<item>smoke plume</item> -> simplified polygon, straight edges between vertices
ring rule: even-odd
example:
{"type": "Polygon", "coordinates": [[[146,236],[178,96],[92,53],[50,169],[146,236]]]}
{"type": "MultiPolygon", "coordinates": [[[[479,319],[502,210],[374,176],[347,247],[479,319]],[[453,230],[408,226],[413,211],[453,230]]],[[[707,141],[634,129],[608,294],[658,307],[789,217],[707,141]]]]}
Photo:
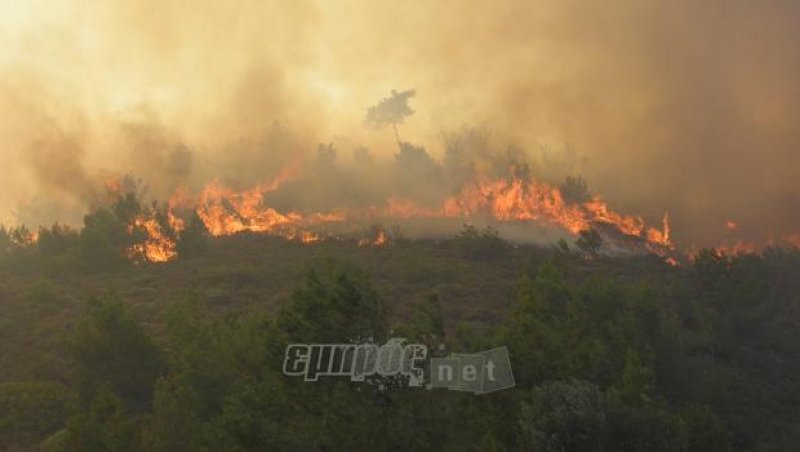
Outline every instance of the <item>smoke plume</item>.
{"type": "MultiPolygon", "coordinates": [[[[196,1],[87,2],[20,0],[0,4],[0,163],[3,169],[0,220],[7,223],[78,222],[82,213],[102,197],[104,180],[115,174],[141,178],[153,198],[165,199],[179,185],[196,189],[214,178],[230,185],[256,184],[291,166],[330,175],[319,168],[320,142],[335,149],[335,165],[357,167],[374,158],[373,176],[350,182],[339,172],[339,189],[291,187],[308,204],[384,196],[389,184],[378,167],[391,164],[400,152],[391,130],[364,128],[365,111],[394,89],[416,89],[411,105],[416,113],[402,124],[402,138],[443,164],[449,181],[527,159],[535,176],[556,182],[579,174],[617,210],[635,212],[656,220],[669,210],[676,239],[689,243],[710,243],[726,233],[726,221],[735,221],[743,238],[763,239],[796,231],[800,222],[800,152],[800,3],[790,0],[636,1],[632,0],[371,2],[365,0],[325,1],[196,1]]],[[[400,159],[410,165],[428,165],[420,153],[409,149],[400,159]]],[[[419,197],[436,197],[421,186],[419,197]]]]}

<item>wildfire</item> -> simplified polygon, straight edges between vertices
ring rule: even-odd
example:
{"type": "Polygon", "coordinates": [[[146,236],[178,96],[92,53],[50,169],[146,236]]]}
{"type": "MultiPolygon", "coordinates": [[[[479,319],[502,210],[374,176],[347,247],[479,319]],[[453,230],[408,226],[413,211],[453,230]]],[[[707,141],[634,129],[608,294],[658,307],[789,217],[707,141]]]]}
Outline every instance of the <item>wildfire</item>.
{"type": "MultiPolygon", "coordinates": [[[[763,245],[759,246],[755,241],[738,238],[734,242],[716,246],[711,248],[718,256],[733,256],[743,254],[754,254],[765,247],[780,246],[787,246],[800,248],[800,232],[791,233],[782,235],[780,239],[776,239],[775,234],[770,231],[765,240],[759,241],[763,245]]],[[[739,224],[728,219],[725,223],[725,229],[736,236],[740,235],[739,224]]],[[[697,256],[699,251],[696,246],[692,246],[686,253],[689,258],[693,261],[697,256]]]]}
{"type": "Polygon", "coordinates": [[[152,262],[166,262],[176,257],[177,253],[175,240],[166,235],[158,221],[154,217],[147,218],[143,216],[138,216],[129,227],[130,232],[135,228],[141,228],[146,232],[147,236],[144,242],[135,244],[131,248],[128,252],[129,256],[133,258],[143,258],[152,262]]]}
{"type": "Polygon", "coordinates": [[[748,254],[757,252],[757,248],[754,243],[741,240],[739,240],[730,246],[721,246],[714,248],[720,253],[726,255],[748,254]]]}
{"type": "Polygon", "coordinates": [[[223,187],[218,182],[214,182],[204,188],[200,196],[197,212],[210,233],[215,236],[232,234],[244,231],[261,232],[273,231],[280,227],[284,227],[298,220],[297,216],[291,214],[283,215],[271,208],[261,208],[263,200],[264,190],[260,187],[255,187],[251,189],[239,192],[223,187]]]}
{"type": "Polygon", "coordinates": [[[488,214],[494,219],[501,221],[545,221],[559,225],[575,235],[582,230],[589,228],[590,222],[587,211],[578,206],[570,205],[563,200],[560,192],[557,188],[533,181],[525,185],[520,179],[508,180],[502,179],[497,181],[479,183],[465,187],[460,194],[447,200],[442,208],[446,216],[469,217],[482,214],[488,214]]]}
{"type": "Polygon", "coordinates": [[[307,244],[315,243],[320,241],[323,239],[319,235],[312,232],[306,231],[302,231],[299,235],[299,239],[302,243],[307,244]]]}
{"type": "MultiPolygon", "coordinates": [[[[555,225],[575,235],[596,225],[605,225],[622,235],[641,239],[647,249],[664,257],[672,248],[668,213],[663,216],[661,228],[647,227],[642,217],[615,213],[599,196],[582,203],[566,202],[558,188],[538,181],[524,181],[519,178],[480,181],[464,186],[460,192],[444,200],[439,207],[423,207],[408,199],[390,198],[383,207],[369,206],[308,214],[297,211],[281,212],[267,205],[265,195],[278,189],[283,182],[293,177],[294,172],[286,171],[272,181],[242,190],[234,190],[215,181],[207,185],[195,200],[186,189],[179,189],[168,202],[166,221],[174,234],[166,234],[161,224],[153,218],[137,218],[132,227],[142,227],[147,233],[149,239],[133,248],[132,253],[143,255],[149,260],[159,262],[170,260],[177,255],[172,237],[180,234],[186,223],[176,212],[182,209],[195,212],[211,235],[218,236],[249,232],[273,235],[307,244],[317,243],[324,240],[317,230],[323,225],[331,223],[357,223],[365,218],[409,219],[418,218],[461,218],[468,219],[481,216],[497,222],[535,222],[555,225]]],[[[382,246],[388,242],[388,237],[383,228],[373,229],[370,236],[357,241],[359,246],[382,246]]]]}
{"type": "Polygon", "coordinates": [[[358,241],[358,247],[365,247],[369,246],[374,247],[379,247],[387,244],[389,240],[387,235],[385,231],[382,227],[374,227],[370,237],[363,238],[358,241]]]}
{"type": "Polygon", "coordinates": [[[669,215],[666,211],[662,219],[662,231],[654,228],[649,228],[647,232],[649,242],[660,246],[667,249],[672,249],[674,248],[670,240],[670,232],[669,215]]]}
{"type": "MultiPolygon", "coordinates": [[[[495,223],[532,223],[553,225],[575,236],[592,227],[624,249],[645,250],[661,256],[669,265],[679,265],[672,240],[669,213],[665,212],[658,227],[647,224],[643,217],[615,212],[599,195],[582,202],[567,202],[558,188],[543,182],[516,177],[492,180],[482,179],[466,184],[455,194],[443,199],[438,205],[421,205],[407,198],[390,197],[383,204],[346,207],[324,212],[280,211],[268,204],[266,195],[279,189],[284,182],[298,176],[295,168],[284,171],[270,181],[240,191],[213,180],[195,196],[186,188],[177,189],[162,210],[154,206],[135,217],[128,226],[129,232],[142,231],[146,237],[126,250],[132,259],[163,263],[178,257],[177,242],[187,227],[187,219],[195,216],[212,236],[220,236],[248,232],[277,236],[304,244],[316,244],[334,236],[326,225],[343,224],[346,235],[367,221],[429,219],[458,219],[468,221],[482,219],[495,223]]],[[[712,249],[721,256],[757,252],[759,248],[753,241],[737,238],[730,243],[712,249]]],[[[389,235],[377,223],[367,235],[356,242],[361,247],[379,247],[389,243],[389,235]]],[[[136,183],[126,178],[110,177],[106,182],[106,189],[117,197],[136,189],[136,183]]],[[[800,248],[800,232],[780,235],[779,242],[800,248]]],[[[723,227],[730,234],[740,235],[740,225],[732,220],[726,220],[723,227]]],[[[35,232],[16,240],[31,244],[38,240],[35,232]]],[[[693,258],[698,247],[693,246],[683,254],[693,258]]],[[[773,246],[775,240],[772,235],[766,243],[773,246]]]]}
{"type": "Polygon", "coordinates": [[[508,180],[503,179],[495,181],[482,182],[466,186],[460,193],[446,200],[440,210],[434,210],[421,208],[406,200],[396,199],[389,200],[387,211],[388,215],[404,218],[421,217],[457,217],[468,218],[480,215],[487,215],[492,219],[498,221],[544,222],[556,225],[575,235],[597,224],[610,225],[620,233],[627,236],[642,237],[656,250],[669,250],[674,249],[670,240],[669,218],[666,212],[663,218],[661,230],[651,227],[646,229],[644,220],[637,216],[622,215],[610,210],[607,204],[598,196],[583,204],[571,204],[566,202],[557,188],[544,183],[533,181],[526,183],[519,179],[508,180]]]}
{"type": "Polygon", "coordinates": [[[17,231],[19,232],[11,237],[15,245],[22,247],[27,247],[36,244],[39,240],[39,231],[30,231],[26,229],[17,231]]]}
{"type": "Polygon", "coordinates": [[[238,192],[221,186],[218,182],[214,182],[205,187],[200,196],[196,211],[210,233],[215,236],[229,235],[245,231],[278,235],[290,239],[297,238],[304,243],[312,243],[320,240],[319,236],[307,230],[310,226],[323,223],[339,222],[345,220],[341,213],[317,213],[306,216],[298,212],[290,212],[283,214],[264,204],[264,194],[276,190],[279,184],[274,182],[238,192]]]}

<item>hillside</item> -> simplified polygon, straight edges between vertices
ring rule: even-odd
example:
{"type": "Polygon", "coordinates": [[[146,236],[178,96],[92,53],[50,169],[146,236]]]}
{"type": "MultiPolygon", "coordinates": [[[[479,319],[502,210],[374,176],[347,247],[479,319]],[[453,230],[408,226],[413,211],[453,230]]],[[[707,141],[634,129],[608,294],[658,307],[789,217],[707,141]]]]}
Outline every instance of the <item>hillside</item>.
{"type": "Polygon", "coordinates": [[[266,447],[333,450],[367,447],[390,451],[407,429],[425,430],[403,450],[425,449],[445,441],[452,449],[483,441],[503,450],[539,443],[540,450],[767,450],[785,450],[797,440],[800,392],[796,383],[800,354],[796,339],[800,329],[800,253],[770,248],[762,256],[746,255],[730,258],[708,251],[686,266],[671,267],[656,257],[588,257],[578,250],[513,245],[490,234],[462,234],[446,241],[411,241],[398,238],[382,246],[358,246],[354,240],[330,240],[313,246],[255,234],[242,234],[210,240],[192,256],[161,264],[127,262],[115,267],[92,267],[73,246],[54,254],[38,246],[10,251],[3,259],[0,274],[0,445],[21,451],[44,441],[51,450],[83,448],[91,442],[95,450],[114,450],[121,445],[144,450],[176,450],[167,433],[178,428],[214,431],[185,443],[186,450],[231,443],[247,449],[266,447]],[[370,321],[376,338],[400,335],[467,352],[508,346],[517,387],[485,396],[398,388],[365,399],[357,384],[295,382],[279,373],[283,345],[288,340],[347,339],[366,311],[341,311],[340,296],[357,304],[377,299],[382,314],[370,321]],[[336,437],[338,421],[318,416],[332,404],[355,418],[385,413],[358,437],[336,437]],[[112,436],[96,435],[113,427],[95,413],[99,402],[127,425],[112,436]],[[245,420],[273,427],[229,424],[233,400],[247,404],[245,420]],[[456,426],[459,410],[478,410],[468,420],[472,433],[466,435],[456,426]],[[258,408],[261,398],[289,397],[272,409],[258,408]],[[205,409],[184,398],[193,391],[207,400],[205,409]],[[133,391],[118,379],[140,372],[133,391]],[[197,384],[208,378],[223,385],[210,392],[197,384]],[[271,386],[250,386],[263,371],[271,386]],[[288,415],[295,427],[275,427],[288,415]],[[240,400],[242,390],[255,392],[240,400]]]}

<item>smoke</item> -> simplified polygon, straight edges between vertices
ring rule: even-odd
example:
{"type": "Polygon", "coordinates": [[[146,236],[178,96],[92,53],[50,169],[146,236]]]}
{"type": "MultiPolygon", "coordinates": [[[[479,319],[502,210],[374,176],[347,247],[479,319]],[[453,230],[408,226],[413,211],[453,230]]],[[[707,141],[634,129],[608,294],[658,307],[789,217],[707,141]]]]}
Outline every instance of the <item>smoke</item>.
{"type": "MultiPolygon", "coordinates": [[[[556,181],[578,173],[617,210],[640,213],[653,221],[669,209],[678,241],[708,243],[723,233],[726,219],[738,222],[742,235],[757,238],[794,231],[800,223],[800,186],[796,183],[800,141],[800,4],[792,0],[633,1],[506,1],[489,3],[470,0],[426,2],[310,1],[101,2],[15,1],[0,5],[0,125],[4,189],[0,195],[0,220],[47,223],[95,203],[104,175],[130,173],[146,181],[151,196],[164,198],[178,185],[198,186],[212,179],[245,185],[262,181],[297,161],[315,163],[319,143],[334,143],[340,168],[356,148],[365,147],[377,161],[391,162],[398,150],[391,130],[369,130],[363,126],[365,111],[393,89],[416,88],[411,107],[416,111],[400,126],[403,139],[423,148],[453,172],[480,171],[531,156],[534,174],[556,181]],[[463,123],[487,131],[459,144],[463,123]]],[[[346,171],[328,179],[342,183],[335,196],[344,199],[365,183],[374,183],[374,194],[387,191],[385,177],[347,182],[346,171]]],[[[327,187],[305,193],[309,203],[326,195],[334,196],[327,187]]]]}

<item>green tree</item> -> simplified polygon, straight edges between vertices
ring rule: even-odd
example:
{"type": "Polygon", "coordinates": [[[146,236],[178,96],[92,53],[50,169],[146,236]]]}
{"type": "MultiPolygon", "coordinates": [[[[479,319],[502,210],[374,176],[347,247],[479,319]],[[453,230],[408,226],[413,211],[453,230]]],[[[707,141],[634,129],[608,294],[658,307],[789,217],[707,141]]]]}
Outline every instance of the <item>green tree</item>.
{"type": "Polygon", "coordinates": [[[120,222],[109,209],[101,208],[84,217],[84,226],[80,234],[80,244],[81,256],[86,267],[92,270],[106,270],[120,268],[128,263],[125,251],[133,243],[130,239],[125,224],[120,222]]]}
{"type": "Polygon", "coordinates": [[[66,429],[62,434],[57,435],[46,442],[43,449],[57,451],[63,450],[70,451],[77,450],[89,452],[122,452],[139,450],[140,440],[140,430],[139,419],[127,416],[123,403],[108,385],[101,385],[94,392],[91,402],[87,411],[77,413],[69,419],[66,429]]]}
{"type": "Polygon", "coordinates": [[[149,408],[153,389],[156,379],[167,370],[163,354],[122,303],[117,299],[109,297],[104,299],[93,299],[89,301],[86,318],[79,324],[71,343],[72,354],[75,361],[80,393],[84,400],[92,400],[96,388],[106,384],[123,403],[125,408],[134,411],[142,411],[149,408]]]}
{"type": "Polygon", "coordinates": [[[74,408],[74,395],[62,384],[55,382],[42,382],[27,381],[23,382],[9,382],[0,384],[0,448],[6,450],[31,449],[43,440],[46,436],[55,432],[63,426],[69,414],[74,408]]]}
{"type": "Polygon", "coordinates": [[[461,232],[457,234],[454,240],[454,245],[467,257],[480,260],[489,259],[500,259],[508,256],[511,250],[511,244],[500,237],[498,230],[490,226],[480,230],[474,226],[469,224],[465,224],[461,232]]]}
{"type": "Polygon", "coordinates": [[[611,451],[610,434],[605,409],[603,392],[596,386],[586,382],[574,380],[569,382],[550,382],[534,388],[531,403],[523,403],[519,420],[522,443],[533,450],[544,452],[593,451],[611,451]]]}
{"type": "Polygon", "coordinates": [[[314,268],[308,272],[302,285],[294,290],[290,299],[281,309],[278,316],[278,326],[294,340],[322,343],[337,343],[373,338],[381,341],[386,335],[386,312],[382,301],[372,287],[366,275],[354,269],[329,261],[318,268],[314,268]]]}
{"type": "Polygon", "coordinates": [[[77,244],[78,232],[67,226],[56,223],[49,228],[40,228],[38,234],[38,239],[36,243],[38,250],[45,255],[61,255],[67,253],[77,244]]]}
{"type": "Polygon", "coordinates": [[[581,231],[579,237],[575,243],[578,248],[585,253],[585,255],[595,260],[599,255],[599,251],[602,247],[603,241],[602,236],[593,228],[581,231]]]}
{"type": "Polygon", "coordinates": [[[530,402],[523,403],[520,416],[521,435],[523,443],[534,450],[559,452],[580,451],[659,451],[670,452],[685,451],[687,447],[687,438],[680,418],[670,413],[664,406],[656,405],[633,406],[625,404],[614,391],[603,391],[596,385],[584,381],[572,380],[546,383],[534,388],[530,402]]]}
{"type": "Polygon", "coordinates": [[[444,340],[444,322],[438,294],[432,294],[423,301],[414,304],[411,316],[408,322],[403,323],[395,329],[397,336],[412,340],[420,340],[427,344],[429,347],[437,345],[444,340]]]}

